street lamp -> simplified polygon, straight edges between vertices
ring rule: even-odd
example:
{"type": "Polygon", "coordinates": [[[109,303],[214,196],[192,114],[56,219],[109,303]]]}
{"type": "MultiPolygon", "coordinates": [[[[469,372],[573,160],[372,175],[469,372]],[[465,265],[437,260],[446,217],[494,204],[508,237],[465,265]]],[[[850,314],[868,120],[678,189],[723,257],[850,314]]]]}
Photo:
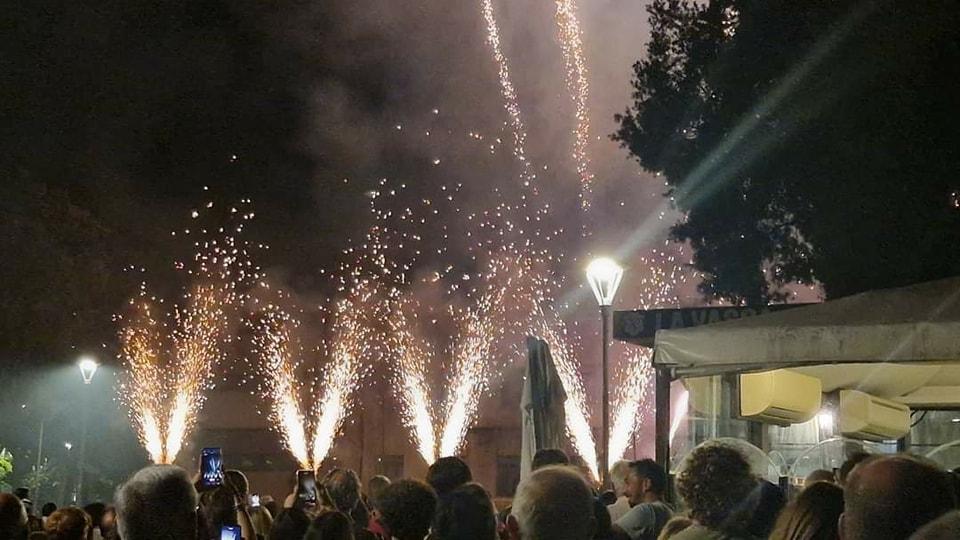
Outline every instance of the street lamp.
{"type": "Polygon", "coordinates": [[[608,472],[609,468],[609,380],[608,367],[609,345],[609,322],[612,304],[623,275],[623,268],[610,258],[602,257],[593,260],[588,266],[586,270],[587,279],[600,307],[601,323],[602,363],[602,427],[600,451],[600,464],[599,468],[601,485],[605,488],[609,486],[608,472]]]}
{"type": "MultiPolygon", "coordinates": [[[[80,444],[78,459],[78,478],[76,487],[77,497],[79,501],[83,501],[84,468],[85,466],[85,451],[87,440],[89,409],[89,390],[84,395],[84,402],[82,414],[82,433],[80,444]]],[[[77,364],[80,370],[84,385],[90,385],[99,365],[97,361],[90,357],[82,357],[77,364]]]]}
{"type": "Polygon", "coordinates": [[[81,372],[82,377],[85,384],[91,384],[94,375],[98,367],[98,363],[93,359],[89,357],[83,357],[78,362],[78,366],[81,372]]]}

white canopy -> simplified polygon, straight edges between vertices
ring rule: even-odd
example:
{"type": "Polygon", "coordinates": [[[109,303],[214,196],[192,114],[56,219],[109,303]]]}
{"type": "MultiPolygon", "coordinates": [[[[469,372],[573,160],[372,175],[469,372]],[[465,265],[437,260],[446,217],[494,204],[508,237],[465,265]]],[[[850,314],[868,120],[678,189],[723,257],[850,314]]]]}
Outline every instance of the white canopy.
{"type": "Polygon", "coordinates": [[[742,319],[677,330],[660,330],[655,337],[655,367],[673,367],[676,375],[684,377],[790,368],[821,378],[826,392],[842,388],[856,388],[879,396],[894,398],[916,406],[960,404],[960,276],[901,288],[872,291],[824,303],[742,319]]]}

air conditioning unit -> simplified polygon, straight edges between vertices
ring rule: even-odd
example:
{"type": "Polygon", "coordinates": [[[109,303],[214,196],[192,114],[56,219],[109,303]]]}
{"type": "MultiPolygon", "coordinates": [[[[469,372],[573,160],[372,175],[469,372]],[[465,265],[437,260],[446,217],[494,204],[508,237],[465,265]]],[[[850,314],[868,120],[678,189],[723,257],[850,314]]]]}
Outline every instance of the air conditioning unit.
{"type": "Polygon", "coordinates": [[[910,408],[906,405],[881,398],[857,390],[840,390],[839,429],[842,435],[853,438],[873,441],[894,440],[902,438],[910,431],[910,408]]]}
{"type": "Polygon", "coordinates": [[[821,408],[822,386],[820,379],[785,369],[779,369],[765,372],[743,374],[739,375],[739,400],[740,416],[746,419],[784,426],[808,421],[814,417],[821,408]]]}

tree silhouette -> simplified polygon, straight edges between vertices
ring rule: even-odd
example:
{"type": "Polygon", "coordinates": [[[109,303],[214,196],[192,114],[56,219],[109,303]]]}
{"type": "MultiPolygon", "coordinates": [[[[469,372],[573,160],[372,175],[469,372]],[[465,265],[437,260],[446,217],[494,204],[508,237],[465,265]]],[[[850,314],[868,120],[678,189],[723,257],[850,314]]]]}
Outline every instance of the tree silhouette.
{"type": "Polygon", "coordinates": [[[698,288],[706,297],[753,303],[786,299],[785,283],[820,283],[829,298],[875,288],[897,286],[960,273],[960,220],[958,130],[960,108],[955,81],[960,80],[960,5],[940,1],[721,0],[699,3],[682,0],[656,0],[649,8],[652,35],[645,58],[634,64],[633,102],[617,120],[621,124],[614,136],[646,170],[663,175],[669,187],[666,194],[685,215],[672,229],[672,239],[690,243],[694,250],[693,265],[706,276],[698,288]]]}

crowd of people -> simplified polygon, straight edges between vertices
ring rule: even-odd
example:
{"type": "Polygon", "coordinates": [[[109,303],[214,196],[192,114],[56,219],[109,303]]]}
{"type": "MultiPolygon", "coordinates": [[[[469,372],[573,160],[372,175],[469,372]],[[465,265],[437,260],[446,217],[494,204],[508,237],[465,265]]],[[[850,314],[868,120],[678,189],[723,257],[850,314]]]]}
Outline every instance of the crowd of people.
{"type": "Polygon", "coordinates": [[[533,461],[532,472],[522,479],[509,506],[498,512],[488,491],[473,479],[468,465],[456,457],[443,457],[430,467],[425,480],[372,477],[364,487],[354,470],[334,468],[316,482],[315,497],[304,497],[296,491],[282,503],[251,500],[247,479],[240,471],[226,470],[221,485],[205,489],[181,467],[155,464],[138,471],[117,490],[113,507],[97,503],[83,508],[45,505],[37,516],[25,493],[0,493],[0,540],[222,540],[221,530],[237,531],[243,540],[750,540],[936,540],[960,538],[957,476],[910,455],[876,456],[860,454],[851,457],[837,472],[821,470],[809,475],[801,491],[788,498],[780,487],[755,477],[746,459],[733,447],[716,444],[697,448],[675,479],[676,507],[666,500],[671,479],[652,459],[616,463],[610,470],[614,490],[600,493],[561,450],[541,450],[533,461]]]}

